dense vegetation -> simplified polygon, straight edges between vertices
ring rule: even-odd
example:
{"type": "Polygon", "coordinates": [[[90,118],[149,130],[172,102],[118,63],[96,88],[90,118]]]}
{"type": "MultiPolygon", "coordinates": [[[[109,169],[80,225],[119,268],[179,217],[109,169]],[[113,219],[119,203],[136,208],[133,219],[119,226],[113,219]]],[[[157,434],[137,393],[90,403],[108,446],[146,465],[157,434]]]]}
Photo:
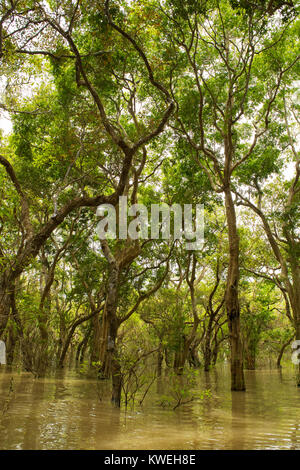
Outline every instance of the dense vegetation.
{"type": "Polygon", "coordinates": [[[13,132],[1,135],[0,164],[1,195],[0,214],[0,338],[6,341],[8,360],[39,377],[71,360],[93,368],[102,379],[112,379],[112,401],[120,406],[121,394],[127,400],[142,388],[144,395],[164,366],[180,376],[200,367],[207,371],[219,361],[231,361],[231,390],[245,390],[244,368],[255,369],[257,360],[272,356],[279,365],[285,349],[295,339],[300,340],[300,234],[299,229],[300,163],[297,147],[297,76],[299,72],[299,25],[296,2],[277,0],[165,0],[121,1],[83,0],[0,0],[1,111],[13,121],[13,132]],[[127,196],[130,207],[139,202],[150,208],[151,204],[203,204],[205,209],[205,238],[201,250],[186,250],[183,241],[172,239],[99,239],[96,230],[98,205],[106,203],[118,208],[120,196],[127,196]],[[146,375],[145,364],[152,371],[146,375]]]}

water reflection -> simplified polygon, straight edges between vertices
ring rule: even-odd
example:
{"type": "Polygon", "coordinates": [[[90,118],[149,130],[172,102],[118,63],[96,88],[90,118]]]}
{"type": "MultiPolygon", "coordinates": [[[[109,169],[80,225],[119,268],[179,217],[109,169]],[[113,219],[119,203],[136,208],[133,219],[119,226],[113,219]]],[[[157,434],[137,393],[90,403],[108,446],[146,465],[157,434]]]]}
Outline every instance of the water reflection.
{"type": "Polygon", "coordinates": [[[202,372],[199,378],[199,389],[212,389],[212,399],[196,401],[178,409],[174,412],[170,409],[159,406],[159,395],[165,392],[165,384],[163,376],[152,390],[151,395],[141,408],[137,407],[126,412],[117,410],[109,404],[109,388],[105,381],[97,384],[95,380],[81,378],[76,371],[61,370],[53,378],[35,379],[28,373],[16,373],[7,368],[0,367],[0,449],[221,449],[300,449],[300,391],[295,385],[293,374],[290,370],[283,370],[279,375],[277,370],[246,371],[247,392],[230,392],[229,367],[221,367],[208,373],[202,372]],[[9,392],[12,384],[14,390],[9,392]]]}
{"type": "Polygon", "coordinates": [[[245,392],[232,392],[231,421],[231,432],[232,436],[230,448],[233,449],[245,449],[246,444],[245,441],[247,433],[248,424],[247,420],[246,407],[246,400],[247,398],[245,392]],[[241,434],[241,424],[243,428],[243,432],[241,434]]]}

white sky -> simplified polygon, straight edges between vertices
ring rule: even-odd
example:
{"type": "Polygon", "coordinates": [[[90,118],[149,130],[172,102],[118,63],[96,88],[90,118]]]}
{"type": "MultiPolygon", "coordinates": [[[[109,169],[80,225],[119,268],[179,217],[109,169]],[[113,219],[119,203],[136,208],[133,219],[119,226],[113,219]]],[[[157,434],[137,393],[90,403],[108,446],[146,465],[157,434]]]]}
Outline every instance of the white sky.
{"type": "Polygon", "coordinates": [[[12,124],[7,114],[1,110],[0,113],[0,128],[6,136],[8,134],[12,131],[12,124]]]}

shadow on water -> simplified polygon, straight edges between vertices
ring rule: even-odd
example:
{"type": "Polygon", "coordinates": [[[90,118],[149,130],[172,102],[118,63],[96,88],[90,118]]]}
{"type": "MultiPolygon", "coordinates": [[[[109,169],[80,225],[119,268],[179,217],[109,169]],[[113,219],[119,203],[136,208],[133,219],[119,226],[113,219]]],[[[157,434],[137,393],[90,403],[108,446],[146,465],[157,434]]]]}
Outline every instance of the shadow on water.
{"type": "Polygon", "coordinates": [[[294,373],[290,369],[246,371],[247,392],[231,392],[229,370],[228,366],[222,366],[208,372],[200,371],[198,384],[195,390],[211,390],[213,397],[195,401],[174,411],[159,406],[159,397],[166,392],[166,379],[164,375],[157,381],[142,408],[137,406],[134,410],[118,410],[111,406],[109,398],[109,384],[104,381],[97,385],[96,380],[84,378],[75,371],[66,369],[57,371],[53,376],[42,379],[35,379],[28,373],[18,373],[6,367],[0,367],[0,449],[182,449],[300,449],[300,390],[295,386],[294,373]]]}

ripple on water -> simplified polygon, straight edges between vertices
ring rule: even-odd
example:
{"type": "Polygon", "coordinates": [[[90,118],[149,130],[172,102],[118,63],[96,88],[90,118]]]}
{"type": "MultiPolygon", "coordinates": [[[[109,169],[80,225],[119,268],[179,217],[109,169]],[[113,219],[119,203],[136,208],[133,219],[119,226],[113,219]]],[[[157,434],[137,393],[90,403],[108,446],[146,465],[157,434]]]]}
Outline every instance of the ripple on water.
{"type": "Polygon", "coordinates": [[[2,449],[176,449],[300,449],[300,391],[294,384],[293,374],[289,371],[283,371],[281,376],[275,371],[260,370],[246,374],[247,393],[231,393],[229,389],[229,369],[222,368],[214,371],[209,375],[200,373],[199,388],[211,388],[213,397],[203,402],[196,401],[174,411],[157,405],[159,396],[153,391],[144,407],[126,412],[111,408],[107,392],[100,403],[95,381],[76,378],[72,372],[56,379],[35,380],[28,374],[17,374],[2,370],[0,376],[0,409],[8,399],[7,410],[0,420],[0,440],[2,449]],[[11,396],[7,399],[11,376],[14,380],[14,390],[11,396]]]}

